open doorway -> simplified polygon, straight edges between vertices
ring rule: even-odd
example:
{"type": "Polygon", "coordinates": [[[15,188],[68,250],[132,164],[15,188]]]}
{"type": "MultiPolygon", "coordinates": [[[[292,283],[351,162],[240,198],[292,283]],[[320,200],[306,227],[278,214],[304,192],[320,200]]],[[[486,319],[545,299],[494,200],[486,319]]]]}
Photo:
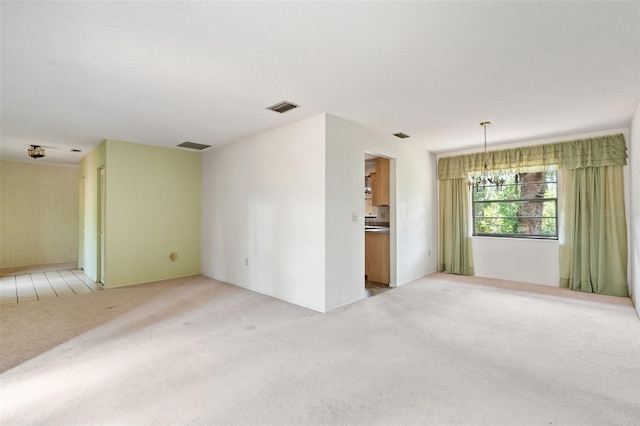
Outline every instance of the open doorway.
{"type": "Polygon", "coordinates": [[[391,172],[391,159],[365,152],[364,204],[365,272],[364,289],[366,298],[388,291],[391,287],[391,237],[392,221],[391,172]]]}
{"type": "Polygon", "coordinates": [[[79,236],[78,245],[79,250],[78,269],[80,270],[84,270],[84,245],[85,217],[85,197],[86,183],[84,175],[80,177],[79,190],[79,236]]]}
{"type": "Polygon", "coordinates": [[[97,261],[98,269],[98,282],[104,285],[105,283],[105,272],[106,266],[105,262],[106,252],[106,237],[105,233],[106,211],[106,182],[105,167],[103,166],[98,169],[98,236],[97,243],[98,263],[97,261]]]}

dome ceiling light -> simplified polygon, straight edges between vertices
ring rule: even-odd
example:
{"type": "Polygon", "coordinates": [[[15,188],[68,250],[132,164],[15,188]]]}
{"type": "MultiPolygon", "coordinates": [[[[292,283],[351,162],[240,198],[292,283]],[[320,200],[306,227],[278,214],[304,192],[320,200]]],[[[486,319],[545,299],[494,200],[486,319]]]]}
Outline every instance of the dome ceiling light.
{"type": "Polygon", "coordinates": [[[45,156],[45,149],[38,145],[31,145],[28,149],[28,155],[33,158],[41,158],[45,156]]]}

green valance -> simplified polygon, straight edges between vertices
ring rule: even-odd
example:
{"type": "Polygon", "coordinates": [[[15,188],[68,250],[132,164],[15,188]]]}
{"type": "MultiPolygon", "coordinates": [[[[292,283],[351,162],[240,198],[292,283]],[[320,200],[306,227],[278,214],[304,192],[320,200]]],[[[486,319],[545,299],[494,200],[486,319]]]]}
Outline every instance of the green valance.
{"type": "MultiPolygon", "coordinates": [[[[620,134],[611,135],[547,144],[521,147],[487,152],[486,159],[489,169],[525,169],[529,167],[554,165],[561,169],[572,169],[618,165],[626,165],[627,151],[624,136],[620,134]]],[[[468,172],[481,171],[484,165],[484,152],[471,154],[440,158],[438,162],[438,180],[464,178],[468,172]]]]}

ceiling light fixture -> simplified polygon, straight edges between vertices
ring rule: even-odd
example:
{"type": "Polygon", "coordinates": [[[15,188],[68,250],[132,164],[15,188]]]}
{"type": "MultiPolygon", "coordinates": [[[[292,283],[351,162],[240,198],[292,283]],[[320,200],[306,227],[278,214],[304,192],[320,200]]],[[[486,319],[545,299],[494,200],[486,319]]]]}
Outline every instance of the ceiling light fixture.
{"type": "Polygon", "coordinates": [[[477,190],[484,187],[494,185],[498,188],[501,188],[504,184],[506,180],[502,172],[500,171],[490,171],[487,162],[487,142],[486,129],[489,124],[491,124],[488,120],[480,123],[484,130],[484,142],[483,165],[483,169],[476,176],[477,171],[472,171],[473,175],[468,178],[467,182],[468,188],[474,188],[477,190]]]}
{"type": "Polygon", "coordinates": [[[38,145],[31,145],[28,149],[28,155],[33,158],[41,158],[45,156],[45,149],[38,145]]]}

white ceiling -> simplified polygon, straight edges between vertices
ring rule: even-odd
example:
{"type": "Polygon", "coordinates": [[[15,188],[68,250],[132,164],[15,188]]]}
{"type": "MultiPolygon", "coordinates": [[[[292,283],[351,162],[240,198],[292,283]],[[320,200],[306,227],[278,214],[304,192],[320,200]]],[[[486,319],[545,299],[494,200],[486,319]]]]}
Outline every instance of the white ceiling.
{"type": "Polygon", "coordinates": [[[38,162],[75,163],[106,138],[169,147],[187,141],[218,146],[326,111],[388,134],[401,131],[412,136],[397,143],[413,143],[436,153],[482,146],[481,120],[493,122],[488,129],[489,145],[557,137],[628,126],[640,98],[640,3],[632,2],[246,2],[1,2],[1,158],[27,161],[26,150],[31,143],[47,146],[47,156],[38,162]],[[302,107],[281,115],[264,109],[285,99],[302,107]],[[71,147],[84,150],[79,154],[70,153],[71,147]]]}

